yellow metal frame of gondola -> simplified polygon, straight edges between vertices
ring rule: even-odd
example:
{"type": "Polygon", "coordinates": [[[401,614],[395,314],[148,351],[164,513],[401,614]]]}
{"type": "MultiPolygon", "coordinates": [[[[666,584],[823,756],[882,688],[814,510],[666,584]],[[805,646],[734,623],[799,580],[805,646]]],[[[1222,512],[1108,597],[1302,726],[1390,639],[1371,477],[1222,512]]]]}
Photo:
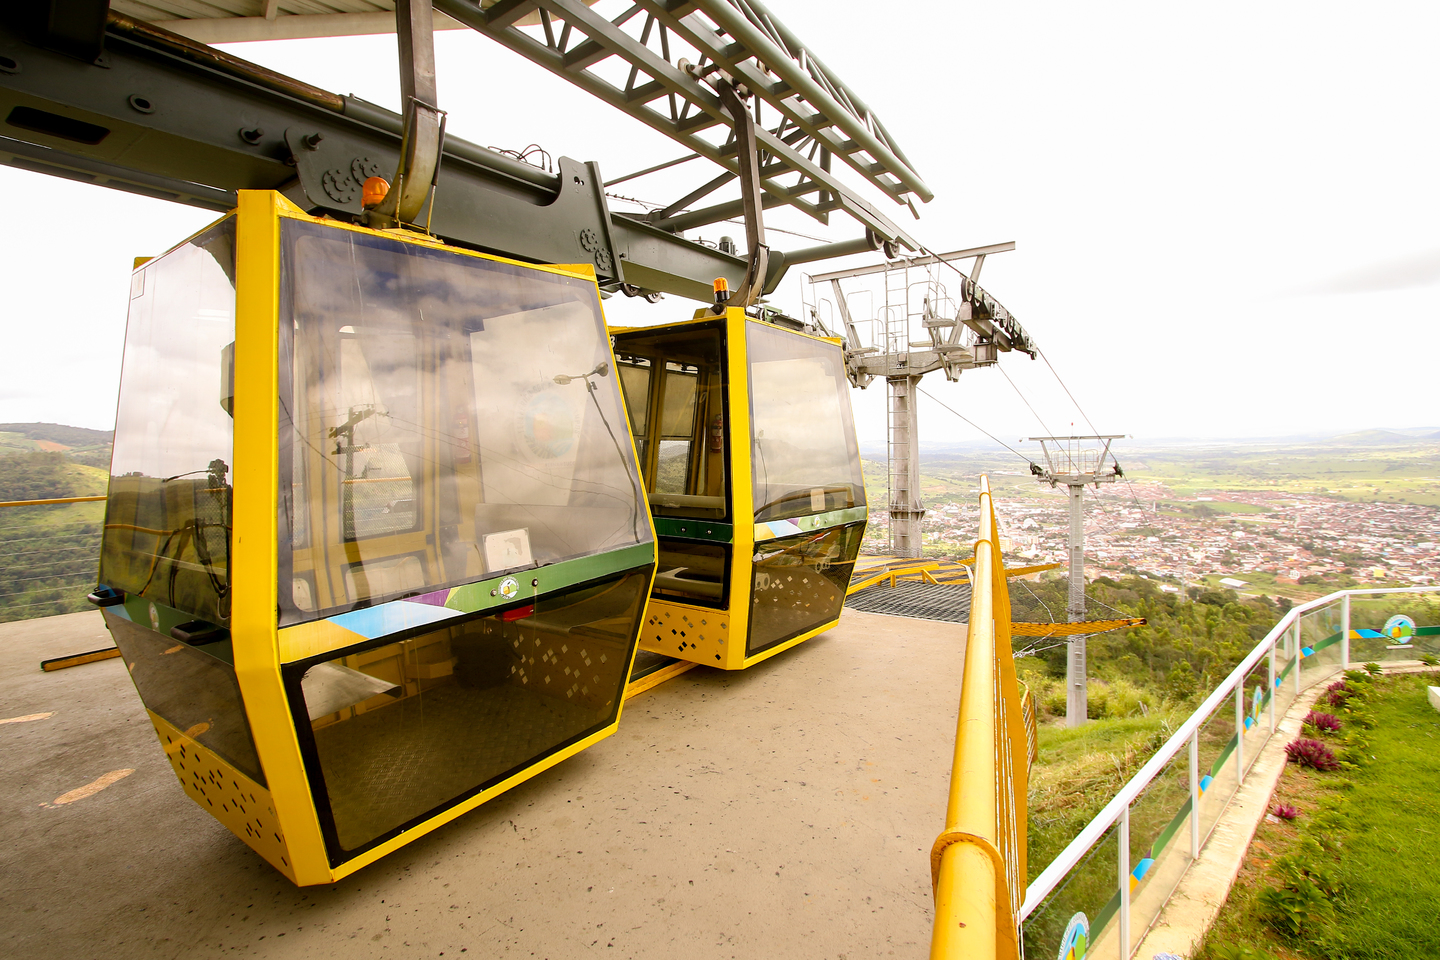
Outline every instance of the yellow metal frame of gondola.
{"type": "MultiPolygon", "coordinates": [[[[609,736],[617,727],[624,707],[622,695],[613,721],[600,730],[553,753],[516,774],[336,866],[330,864],[281,673],[281,664],[364,641],[338,625],[317,621],[279,629],[276,621],[279,487],[279,354],[280,226],[283,219],[308,221],[336,229],[375,233],[364,228],[308,216],[275,191],[240,191],[236,219],[235,383],[244,385],[245,398],[234,407],[233,528],[230,581],[234,594],[230,627],[236,675],[268,788],[262,787],[192,738],[152,714],[158,734],[187,792],[203,806],[217,796],[227,811],[216,810],[217,818],[298,885],[326,884],[341,879],[609,736]],[[181,771],[184,764],[209,772],[209,787],[181,771]],[[270,835],[259,839],[241,828],[262,824],[270,835]],[[226,814],[239,802],[249,820],[226,814]]],[[[590,266],[539,266],[463,250],[452,252],[594,281],[590,266]]],[[[384,231],[384,235],[401,242],[433,246],[434,240],[402,231],[384,231]]],[[[651,532],[652,562],[654,528],[647,508],[645,516],[651,532]]]]}
{"type": "MultiPolygon", "coordinates": [[[[747,654],[752,584],[750,570],[756,539],[751,443],[749,358],[745,324],[765,322],[748,316],[742,308],[728,307],[719,315],[711,309],[698,310],[691,320],[663,325],[668,330],[723,319],[728,370],[725,386],[729,421],[726,426],[730,488],[730,515],[733,527],[731,569],[725,610],[650,596],[640,640],[639,649],[720,669],[743,670],[778,655],[836,626],[840,615],[752,655],[747,654]],[[683,629],[687,640],[677,639],[683,629]],[[736,575],[741,568],[746,576],[736,575]]],[[[842,341],[786,329],[786,333],[838,346],[842,341]]],[[[612,335],[656,328],[611,328],[612,335]]],[[[850,520],[833,526],[843,526],[855,522],[850,520]]]]}

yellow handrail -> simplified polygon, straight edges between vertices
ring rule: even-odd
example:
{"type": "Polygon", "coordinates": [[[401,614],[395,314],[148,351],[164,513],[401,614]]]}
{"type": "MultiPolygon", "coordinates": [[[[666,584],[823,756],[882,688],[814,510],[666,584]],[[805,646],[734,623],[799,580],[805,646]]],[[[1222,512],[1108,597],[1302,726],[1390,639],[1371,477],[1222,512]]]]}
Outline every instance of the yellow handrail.
{"type": "Polygon", "coordinates": [[[0,501],[0,508],[90,502],[97,502],[107,500],[105,495],[91,496],[57,498],[10,501],[0,501]]]}
{"type": "Polygon", "coordinates": [[[976,543],[973,587],[955,749],[945,827],[933,846],[931,860],[936,912],[931,949],[932,960],[947,958],[1020,960],[1019,910],[1025,894],[1029,743],[1010,645],[1010,607],[988,479],[981,477],[980,536],[976,543]]]}

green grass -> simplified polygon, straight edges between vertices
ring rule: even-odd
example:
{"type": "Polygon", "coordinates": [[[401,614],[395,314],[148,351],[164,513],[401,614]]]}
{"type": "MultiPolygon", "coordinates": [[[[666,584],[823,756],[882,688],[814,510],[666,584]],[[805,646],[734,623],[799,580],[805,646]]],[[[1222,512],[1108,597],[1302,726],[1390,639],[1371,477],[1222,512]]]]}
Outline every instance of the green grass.
{"type": "Polygon", "coordinates": [[[1341,588],[1337,585],[1280,583],[1274,574],[1262,571],[1243,571],[1232,573],[1220,573],[1206,574],[1198,579],[1214,589],[1228,589],[1219,580],[1226,578],[1240,579],[1246,582],[1246,586],[1236,589],[1241,595],[1266,595],[1274,597],[1285,597],[1295,601],[1303,601],[1317,598],[1341,588]]]}
{"type": "MultiPolygon", "coordinates": [[[[94,502],[62,505],[15,507],[0,509],[0,622],[55,615],[91,609],[84,598],[95,587],[105,503],[94,502]]],[[[68,462],[61,465],[54,490],[41,491],[46,495],[85,496],[105,494],[109,474],[104,469],[68,462]]]]}
{"type": "Polygon", "coordinates": [[[1221,960],[1232,946],[1247,945],[1267,956],[1313,960],[1394,960],[1440,956],[1440,799],[1440,714],[1427,704],[1425,685],[1440,683],[1440,674],[1385,677],[1375,682],[1362,711],[1373,719],[1374,729],[1361,731],[1351,716],[1342,736],[1359,733],[1369,745],[1355,751],[1363,765],[1338,773],[1313,773],[1289,765],[1276,792],[1276,801],[1294,804],[1302,813],[1293,824],[1262,823],[1241,874],[1197,958],[1221,960]],[[1286,856],[1331,874],[1338,893],[1325,896],[1332,906],[1328,913],[1304,924],[1298,936],[1280,932],[1268,922],[1262,891],[1281,887],[1286,856]]]}
{"type": "MultiPolygon", "coordinates": [[[[1168,737],[1189,709],[1167,705],[1140,716],[1093,720],[1078,728],[1065,728],[1061,723],[1041,725],[1037,761],[1030,773],[1028,820],[1028,871],[1031,882],[1071,842],[1168,737]]],[[[1078,909],[1093,917],[1115,893],[1115,840],[1113,831],[1093,849],[1091,857],[1074,870],[1064,886],[1033,915],[1024,929],[1028,955],[1048,955],[1061,938],[1065,925],[1078,909]]],[[[1183,789],[1174,777],[1162,777],[1131,811],[1132,856],[1136,856],[1170,820],[1184,799],[1183,789]]]]}

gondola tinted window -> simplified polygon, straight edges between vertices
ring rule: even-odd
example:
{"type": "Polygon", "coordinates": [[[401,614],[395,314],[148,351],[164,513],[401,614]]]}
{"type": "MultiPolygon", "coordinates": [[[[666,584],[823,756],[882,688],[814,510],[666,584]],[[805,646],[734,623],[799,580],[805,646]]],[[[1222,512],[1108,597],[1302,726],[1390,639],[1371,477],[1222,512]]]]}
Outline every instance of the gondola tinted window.
{"type": "Polygon", "coordinates": [[[576,557],[588,556],[651,539],[596,287],[582,279],[325,225],[287,219],[282,222],[281,354],[294,372],[281,378],[281,623],[291,623],[576,557]]]}
{"type": "Polygon", "coordinates": [[[486,616],[480,615],[398,642],[382,639],[338,657],[297,664],[286,669],[322,824],[337,863],[503,780],[614,721],[621,702],[649,578],[649,567],[546,596],[521,608],[486,616]]]}
{"type": "Polygon", "coordinates": [[[865,505],[864,486],[841,350],[838,346],[759,322],[746,323],[750,373],[751,435],[755,520],[760,521],[803,516],[865,505]]]}
{"type": "Polygon", "coordinates": [[[233,446],[233,346],[235,338],[234,221],[228,218],[133,273],[100,570],[100,582],[124,592],[142,596],[219,625],[229,619],[229,571],[233,446]]]}

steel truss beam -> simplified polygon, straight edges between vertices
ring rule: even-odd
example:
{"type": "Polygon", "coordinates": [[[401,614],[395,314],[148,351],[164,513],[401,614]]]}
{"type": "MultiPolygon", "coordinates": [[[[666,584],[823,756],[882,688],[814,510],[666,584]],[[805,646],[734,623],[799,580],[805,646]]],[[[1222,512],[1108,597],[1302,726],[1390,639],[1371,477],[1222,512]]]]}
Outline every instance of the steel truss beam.
{"type": "MultiPolygon", "coordinates": [[[[9,25],[0,24],[0,163],[219,211],[234,207],[238,189],[279,189],[304,209],[349,218],[360,216],[360,184],[365,176],[396,170],[401,150],[402,117],[362,101],[332,94],[151,26],[111,14],[102,61],[84,61],[32,42],[9,25]]],[[[709,300],[713,278],[724,276],[735,289],[746,275],[747,260],[683,238],[649,224],[609,212],[597,166],[561,158],[558,176],[452,137],[445,140],[440,187],[430,226],[436,235],[459,245],[538,263],[593,263],[603,286],[632,293],[664,292],[699,300],[709,300]]],[[[780,279],[772,269],[769,288],[780,279]]]]}
{"type": "MultiPolygon", "coordinates": [[[[730,118],[704,78],[720,72],[752,92],[765,206],[789,205],[826,224],[830,211],[841,211],[884,240],[919,249],[913,238],[832,175],[832,159],[837,157],[887,196],[914,209],[911,196],[927,202],[933,195],[870,109],[755,0],[638,0],[611,20],[577,0],[502,0],[483,10],[474,0],[434,0],[437,9],[487,35],[729,171],[739,174],[730,118]],[[521,28],[516,22],[538,11],[538,26],[521,28]],[[713,135],[718,126],[727,136],[713,135]]],[[[656,224],[669,230],[684,230],[735,217],[744,211],[738,199],[682,214],[667,209],[656,224]]],[[[692,203],[722,185],[718,178],[687,198],[692,203]]]]}

